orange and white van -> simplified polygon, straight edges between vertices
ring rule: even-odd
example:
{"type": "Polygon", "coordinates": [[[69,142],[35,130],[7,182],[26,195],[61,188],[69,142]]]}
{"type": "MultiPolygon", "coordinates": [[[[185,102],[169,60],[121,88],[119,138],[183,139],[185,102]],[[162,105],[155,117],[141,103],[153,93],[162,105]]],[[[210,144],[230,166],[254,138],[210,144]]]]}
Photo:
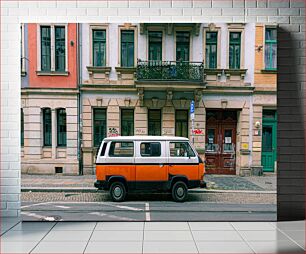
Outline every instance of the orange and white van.
{"type": "Polygon", "coordinates": [[[97,155],[96,164],[96,174],[97,180],[94,185],[97,189],[109,190],[111,196],[114,201],[124,201],[127,192],[134,191],[156,191],[171,192],[172,196],[175,201],[181,202],[186,200],[188,193],[188,189],[205,186],[204,177],[204,164],[194,148],[187,138],[177,137],[155,136],[121,136],[105,138],[102,142],[97,155]]]}

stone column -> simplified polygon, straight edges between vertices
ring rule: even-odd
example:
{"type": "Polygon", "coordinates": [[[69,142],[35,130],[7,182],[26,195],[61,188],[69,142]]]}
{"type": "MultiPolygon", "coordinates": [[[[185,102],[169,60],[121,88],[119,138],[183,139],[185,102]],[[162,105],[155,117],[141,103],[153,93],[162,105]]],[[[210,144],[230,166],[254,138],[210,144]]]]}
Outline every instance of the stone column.
{"type": "Polygon", "coordinates": [[[118,103],[116,99],[110,99],[107,110],[107,136],[115,136],[119,134],[120,134],[120,109],[118,103]]]}
{"type": "Polygon", "coordinates": [[[42,155],[41,142],[40,133],[42,133],[41,130],[42,125],[41,124],[41,109],[38,107],[33,107],[29,106],[29,107],[25,109],[24,114],[25,112],[25,126],[24,130],[26,135],[25,136],[25,141],[24,145],[26,149],[25,148],[24,155],[25,157],[30,160],[40,160],[42,155]]]}
{"type": "Polygon", "coordinates": [[[171,102],[166,102],[166,104],[164,108],[163,106],[162,113],[162,135],[169,136],[175,136],[175,111],[174,107],[171,102]]]}
{"type": "Polygon", "coordinates": [[[147,129],[148,123],[148,111],[147,107],[139,107],[139,101],[137,105],[135,108],[135,135],[147,135],[148,133],[148,127],[147,129]]]}
{"type": "Polygon", "coordinates": [[[93,172],[93,164],[92,166],[93,158],[93,152],[92,145],[93,147],[92,136],[92,107],[91,102],[88,98],[84,98],[83,100],[82,111],[82,146],[81,151],[82,149],[83,167],[83,174],[87,175],[88,174],[92,174],[93,172]]]}
{"type": "Polygon", "coordinates": [[[240,114],[239,122],[240,136],[240,150],[238,156],[240,156],[239,160],[238,158],[237,157],[237,162],[239,161],[239,164],[236,173],[242,175],[249,175],[250,173],[250,167],[249,158],[251,155],[251,150],[250,152],[251,147],[250,138],[250,117],[249,119],[250,110],[249,105],[245,105],[242,110],[240,114]]]}
{"type": "MultiPolygon", "coordinates": [[[[206,111],[202,100],[201,100],[198,107],[195,108],[195,112],[194,127],[195,131],[194,136],[194,145],[197,150],[199,154],[204,156],[205,146],[205,135],[206,115],[206,111]]],[[[192,142],[192,127],[190,123],[190,139],[192,142]]]]}
{"type": "Polygon", "coordinates": [[[52,159],[56,159],[57,155],[56,154],[57,138],[57,127],[56,122],[57,124],[56,117],[56,109],[51,109],[51,114],[52,130],[52,159]]]}
{"type": "Polygon", "coordinates": [[[261,166],[261,160],[262,140],[262,106],[254,106],[253,109],[253,124],[254,126],[256,122],[259,122],[260,124],[259,128],[253,128],[253,136],[252,159],[252,166],[261,166]]]}

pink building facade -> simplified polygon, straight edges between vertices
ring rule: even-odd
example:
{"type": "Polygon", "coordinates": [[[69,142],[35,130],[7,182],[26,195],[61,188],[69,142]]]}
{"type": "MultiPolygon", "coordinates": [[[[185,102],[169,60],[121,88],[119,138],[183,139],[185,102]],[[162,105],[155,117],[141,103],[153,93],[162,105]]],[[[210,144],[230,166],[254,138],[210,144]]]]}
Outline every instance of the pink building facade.
{"type": "Polygon", "coordinates": [[[22,132],[21,136],[22,154],[22,173],[33,174],[53,174],[58,173],[75,175],[79,173],[78,150],[78,100],[77,69],[77,53],[78,49],[77,30],[77,24],[65,23],[52,24],[47,23],[41,24],[32,24],[22,24],[21,29],[22,41],[21,45],[22,59],[22,105],[21,112],[22,132]]]}

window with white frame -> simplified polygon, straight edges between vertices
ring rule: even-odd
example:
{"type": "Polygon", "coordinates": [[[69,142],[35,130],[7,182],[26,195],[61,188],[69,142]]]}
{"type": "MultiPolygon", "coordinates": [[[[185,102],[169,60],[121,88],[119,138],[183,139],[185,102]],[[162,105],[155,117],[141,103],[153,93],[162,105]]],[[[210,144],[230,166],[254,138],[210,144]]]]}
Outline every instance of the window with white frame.
{"type": "Polygon", "coordinates": [[[134,67],[135,47],[135,31],[133,30],[121,30],[121,67],[134,67]]]}
{"type": "Polygon", "coordinates": [[[232,69],[240,69],[241,65],[240,61],[241,57],[241,32],[230,32],[229,49],[229,68],[232,69]]]}
{"type": "Polygon", "coordinates": [[[38,56],[38,71],[47,72],[67,72],[67,25],[40,25],[38,31],[38,39],[39,43],[38,48],[39,49],[38,56]]]}
{"type": "Polygon", "coordinates": [[[227,67],[231,70],[235,70],[244,69],[245,65],[245,60],[244,62],[245,54],[245,48],[244,43],[245,45],[245,29],[244,24],[228,24],[228,41],[227,62],[227,67]]]}
{"type": "Polygon", "coordinates": [[[176,61],[190,61],[190,32],[188,31],[177,31],[176,34],[176,61]]]}
{"type": "Polygon", "coordinates": [[[268,70],[276,70],[277,66],[277,31],[275,27],[267,27],[265,30],[265,69],[268,70]]]}
{"type": "Polygon", "coordinates": [[[101,67],[106,66],[106,29],[92,29],[92,65],[96,67],[101,67]]]}
{"type": "Polygon", "coordinates": [[[161,31],[148,31],[148,35],[149,47],[148,45],[149,50],[148,55],[149,61],[162,61],[162,46],[163,32],[161,31]]]}
{"type": "Polygon", "coordinates": [[[212,31],[207,31],[205,34],[206,37],[205,38],[206,45],[205,46],[205,60],[206,68],[208,68],[212,69],[217,68],[217,56],[218,38],[218,32],[216,31],[210,32],[212,31]]]}

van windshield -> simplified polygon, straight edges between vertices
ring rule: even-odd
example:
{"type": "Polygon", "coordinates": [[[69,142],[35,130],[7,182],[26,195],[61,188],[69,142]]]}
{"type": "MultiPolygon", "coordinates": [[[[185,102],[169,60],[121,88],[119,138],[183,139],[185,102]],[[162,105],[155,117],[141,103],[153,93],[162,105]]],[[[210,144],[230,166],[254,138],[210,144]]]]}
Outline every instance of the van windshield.
{"type": "Polygon", "coordinates": [[[190,146],[188,142],[170,142],[170,156],[173,157],[195,157],[195,153],[194,152],[190,146]]]}
{"type": "Polygon", "coordinates": [[[104,142],[103,145],[100,155],[102,158],[105,154],[105,153],[108,142],[104,142]]]}

